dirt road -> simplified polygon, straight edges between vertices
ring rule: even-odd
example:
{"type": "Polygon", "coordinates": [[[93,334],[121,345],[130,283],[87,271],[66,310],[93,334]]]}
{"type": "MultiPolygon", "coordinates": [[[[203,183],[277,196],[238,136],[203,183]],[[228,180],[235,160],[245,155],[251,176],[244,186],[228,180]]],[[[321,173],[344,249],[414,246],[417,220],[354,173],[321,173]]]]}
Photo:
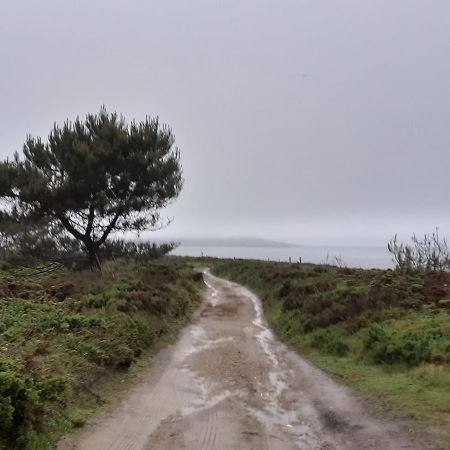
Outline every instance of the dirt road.
{"type": "Polygon", "coordinates": [[[208,289],[204,303],[173,348],[162,352],[154,361],[151,367],[140,374],[137,383],[109,411],[98,416],[81,431],[60,442],[58,449],[113,450],[154,449],[193,449],[197,450],[228,449],[282,450],[287,449],[334,449],[351,450],[375,449],[392,450],[420,448],[407,441],[395,424],[370,418],[350,392],[277,341],[267,327],[263,318],[259,299],[245,288],[205,273],[205,279],[208,289]]]}

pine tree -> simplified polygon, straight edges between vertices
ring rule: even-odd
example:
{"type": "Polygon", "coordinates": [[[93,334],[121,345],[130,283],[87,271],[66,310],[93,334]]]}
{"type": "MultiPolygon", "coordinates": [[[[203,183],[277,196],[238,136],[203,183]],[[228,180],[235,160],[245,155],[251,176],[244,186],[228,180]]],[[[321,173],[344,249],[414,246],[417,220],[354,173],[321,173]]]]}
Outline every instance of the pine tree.
{"type": "Polygon", "coordinates": [[[14,207],[25,214],[59,221],[70,234],[82,243],[89,257],[91,268],[100,268],[98,251],[112,231],[140,231],[153,228],[160,223],[160,210],[178,196],[183,183],[179,152],[174,146],[174,137],[169,127],[160,125],[158,119],[150,118],[138,123],[134,121],[129,124],[115,113],[108,113],[103,107],[98,114],[88,114],[85,120],[66,121],[60,129],[55,123],[46,143],[41,138],[28,136],[23,148],[22,158],[16,153],[14,160],[0,163],[0,198],[9,202],[4,208],[14,207]]]}

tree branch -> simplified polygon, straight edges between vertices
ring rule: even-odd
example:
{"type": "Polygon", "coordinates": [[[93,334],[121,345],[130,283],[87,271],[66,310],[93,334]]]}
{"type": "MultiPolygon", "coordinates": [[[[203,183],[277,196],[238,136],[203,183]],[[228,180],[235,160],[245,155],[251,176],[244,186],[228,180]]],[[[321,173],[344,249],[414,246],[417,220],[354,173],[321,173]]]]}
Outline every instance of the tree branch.
{"type": "Polygon", "coordinates": [[[98,247],[103,244],[106,240],[111,231],[113,230],[115,226],[117,221],[121,215],[122,214],[119,210],[112,220],[103,233],[101,237],[96,243],[97,247],[98,247]]]}
{"type": "Polygon", "coordinates": [[[86,236],[84,235],[75,228],[71,223],[67,217],[66,217],[62,214],[56,214],[57,217],[68,232],[72,234],[76,239],[80,240],[85,243],[86,241],[86,236]]]}
{"type": "Polygon", "coordinates": [[[89,237],[92,231],[93,224],[94,220],[94,213],[95,211],[93,203],[91,201],[89,208],[89,212],[88,219],[85,236],[88,237],[89,237]]]}

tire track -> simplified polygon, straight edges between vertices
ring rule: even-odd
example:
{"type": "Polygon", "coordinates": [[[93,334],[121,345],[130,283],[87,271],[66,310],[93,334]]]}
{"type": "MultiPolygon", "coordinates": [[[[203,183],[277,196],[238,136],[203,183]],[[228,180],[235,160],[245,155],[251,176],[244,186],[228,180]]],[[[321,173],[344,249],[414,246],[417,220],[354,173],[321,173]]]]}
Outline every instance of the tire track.
{"type": "MultiPolygon", "coordinates": [[[[142,435],[134,431],[142,428],[142,425],[149,421],[154,415],[154,408],[147,407],[143,413],[135,422],[133,426],[133,430],[128,433],[122,438],[113,444],[113,448],[109,443],[104,449],[107,450],[131,450],[139,448],[139,443],[142,439],[142,435]]],[[[145,396],[145,403],[154,407],[163,406],[165,395],[163,395],[165,380],[164,382],[160,379],[148,395],[145,396]]],[[[161,410],[159,412],[161,416],[161,410]]]]}
{"type": "Polygon", "coordinates": [[[202,447],[202,450],[210,450],[212,449],[216,439],[217,431],[217,412],[215,412],[209,415],[208,424],[208,438],[205,443],[202,447]]]}

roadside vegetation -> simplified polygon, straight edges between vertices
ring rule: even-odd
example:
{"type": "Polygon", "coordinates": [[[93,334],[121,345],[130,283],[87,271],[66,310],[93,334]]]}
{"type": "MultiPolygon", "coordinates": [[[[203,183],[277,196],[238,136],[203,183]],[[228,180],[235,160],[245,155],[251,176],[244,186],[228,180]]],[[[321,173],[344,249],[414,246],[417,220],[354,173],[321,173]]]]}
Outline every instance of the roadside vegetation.
{"type": "Polygon", "coordinates": [[[186,322],[199,303],[202,277],[179,259],[167,258],[151,262],[105,262],[102,275],[87,270],[75,272],[61,267],[42,273],[38,269],[13,268],[3,262],[0,278],[0,449],[52,449],[56,438],[63,432],[82,425],[87,416],[105,402],[104,389],[106,381],[116,378],[116,385],[127,374],[141,355],[148,356],[176,337],[177,332],[186,322]]]}
{"type": "Polygon", "coordinates": [[[407,255],[407,264],[394,270],[367,270],[321,265],[280,263],[243,260],[208,260],[214,273],[247,286],[259,295],[262,300],[266,318],[280,338],[319,366],[367,396],[372,408],[397,416],[412,419],[417,426],[423,426],[424,433],[429,431],[439,448],[448,448],[450,403],[450,274],[442,270],[422,270],[411,265],[407,255]]]}

